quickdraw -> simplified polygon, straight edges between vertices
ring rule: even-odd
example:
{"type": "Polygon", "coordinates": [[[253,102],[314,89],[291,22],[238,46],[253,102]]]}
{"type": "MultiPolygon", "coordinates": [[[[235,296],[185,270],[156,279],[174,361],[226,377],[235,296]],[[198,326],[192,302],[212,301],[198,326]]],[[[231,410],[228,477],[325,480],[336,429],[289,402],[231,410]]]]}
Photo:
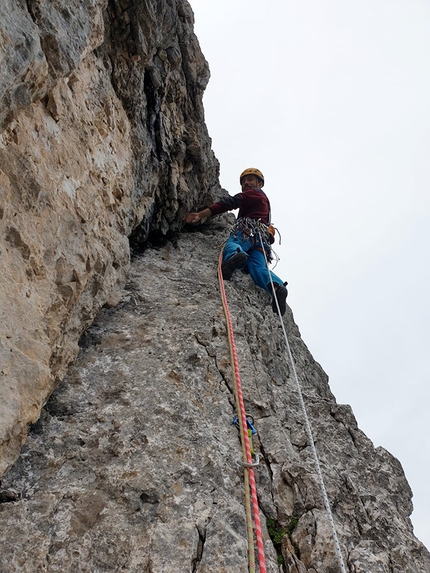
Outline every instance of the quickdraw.
{"type": "Polygon", "coordinates": [[[265,247],[270,249],[270,245],[274,243],[275,227],[272,225],[266,225],[260,220],[241,217],[237,219],[232,229],[232,233],[242,232],[245,235],[252,237],[262,237],[262,240],[265,247]]]}
{"type": "MultiPolygon", "coordinates": [[[[257,467],[259,464],[259,454],[255,452],[253,444],[252,436],[258,433],[254,426],[254,420],[252,416],[248,415],[246,417],[248,436],[251,454],[255,461],[250,464],[246,462],[241,461],[237,463],[243,467],[257,467]]],[[[236,427],[240,430],[239,418],[237,416],[232,420],[232,425],[236,425],[236,427]]]]}
{"type": "Polygon", "coordinates": [[[243,236],[251,238],[253,246],[252,248],[265,252],[266,257],[269,262],[273,262],[274,254],[272,251],[271,245],[274,241],[274,227],[266,225],[259,220],[256,220],[248,218],[238,218],[236,221],[232,229],[232,234],[237,236],[240,232],[243,236]]]}

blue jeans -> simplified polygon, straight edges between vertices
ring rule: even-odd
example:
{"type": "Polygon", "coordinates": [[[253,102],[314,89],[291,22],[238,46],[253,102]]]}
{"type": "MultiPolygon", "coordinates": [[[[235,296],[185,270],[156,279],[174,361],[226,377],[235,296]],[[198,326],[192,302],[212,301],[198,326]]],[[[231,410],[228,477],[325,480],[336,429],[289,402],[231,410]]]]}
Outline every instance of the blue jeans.
{"type": "Polygon", "coordinates": [[[283,281],[274,273],[268,270],[266,264],[264,254],[259,248],[261,248],[260,238],[255,236],[251,237],[239,231],[231,234],[225,245],[223,252],[223,259],[224,261],[239,251],[243,251],[247,254],[248,258],[244,266],[249,272],[252,278],[257,285],[272,294],[271,286],[270,282],[277,283],[282,285],[283,281]]]}

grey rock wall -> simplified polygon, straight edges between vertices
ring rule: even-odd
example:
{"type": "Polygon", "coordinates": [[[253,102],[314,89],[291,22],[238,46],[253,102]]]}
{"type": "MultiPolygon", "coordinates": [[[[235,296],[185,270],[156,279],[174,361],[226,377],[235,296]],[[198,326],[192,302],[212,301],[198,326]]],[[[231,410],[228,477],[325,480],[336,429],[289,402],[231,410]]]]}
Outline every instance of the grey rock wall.
{"type": "Polygon", "coordinates": [[[183,215],[194,205],[208,199],[219,191],[218,164],[212,153],[204,119],[202,95],[210,74],[193,31],[193,14],[186,0],[159,1],[53,0],[1,0],[0,11],[0,253],[2,269],[0,279],[0,475],[12,464],[25,440],[28,424],[37,421],[42,405],[76,356],[78,339],[102,306],[115,304],[120,297],[129,264],[129,235],[137,245],[153,234],[163,236],[179,229],[183,215]]]}
{"type": "MultiPolygon", "coordinates": [[[[235,413],[229,351],[216,278],[216,262],[220,246],[228,231],[228,218],[220,218],[192,233],[181,233],[183,214],[206,204],[219,195],[218,169],[204,121],[202,95],[210,73],[193,31],[193,14],[186,0],[2,0],[0,8],[0,418],[0,572],[92,572],[199,573],[248,571],[242,471],[237,462],[241,456],[237,430],[231,423],[235,413]],[[130,242],[139,255],[130,263],[130,242]]],[[[339,570],[294,383],[281,332],[267,294],[256,288],[248,276],[240,274],[227,286],[235,330],[247,411],[254,417],[258,433],[254,443],[262,458],[256,473],[269,572],[334,573],[339,570]]],[[[307,350],[289,309],[285,319],[344,556],[349,573],[429,573],[430,554],[414,536],[410,520],[412,495],[399,462],[361,433],[350,407],[335,403],[326,375],[307,350]]]]}
{"type": "MultiPolygon", "coordinates": [[[[231,423],[235,414],[229,351],[216,271],[219,247],[227,227],[215,220],[207,230],[179,236],[176,249],[172,244],[148,251],[134,260],[119,306],[103,310],[81,340],[81,353],[60,387],[54,392],[33,429],[16,464],[3,480],[0,507],[0,571],[5,573],[46,571],[131,572],[247,572],[247,554],[242,470],[236,462],[242,457],[237,430],[231,423]]],[[[271,310],[269,296],[254,285],[249,275],[239,274],[226,286],[233,320],[247,414],[252,414],[259,435],[253,441],[262,458],[256,476],[265,540],[268,572],[337,573],[339,569],[294,383],[279,322],[271,310]],[[279,532],[288,532],[274,546],[265,524],[268,517],[279,532]]],[[[289,308],[284,319],[302,388],[344,557],[350,573],[429,573],[430,554],[413,535],[410,519],[412,495],[399,462],[382,448],[376,448],[359,428],[350,407],[335,403],[325,374],[306,349],[289,308]]]]}

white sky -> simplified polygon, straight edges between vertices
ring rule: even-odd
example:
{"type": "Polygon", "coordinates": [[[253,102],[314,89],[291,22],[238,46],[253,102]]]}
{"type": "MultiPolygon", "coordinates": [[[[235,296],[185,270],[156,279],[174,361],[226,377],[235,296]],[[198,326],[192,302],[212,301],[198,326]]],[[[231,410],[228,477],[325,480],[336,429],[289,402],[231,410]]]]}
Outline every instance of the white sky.
{"type": "Polygon", "coordinates": [[[265,190],[271,200],[273,221],[282,233],[282,245],[274,247],[281,258],[275,272],[289,282],[289,301],[306,345],[330,377],[330,385],[339,403],[351,404],[360,427],[377,446],[382,445],[400,460],[414,493],[413,522],[416,534],[430,549],[430,431],[429,406],[430,279],[429,260],[430,230],[430,4],[427,0],[264,0],[190,0],[196,18],[196,32],[211,70],[211,79],[204,98],[206,119],[216,155],[221,165],[221,184],[232,194],[239,193],[238,174],[251,165],[262,170],[266,179],[265,190]]]}

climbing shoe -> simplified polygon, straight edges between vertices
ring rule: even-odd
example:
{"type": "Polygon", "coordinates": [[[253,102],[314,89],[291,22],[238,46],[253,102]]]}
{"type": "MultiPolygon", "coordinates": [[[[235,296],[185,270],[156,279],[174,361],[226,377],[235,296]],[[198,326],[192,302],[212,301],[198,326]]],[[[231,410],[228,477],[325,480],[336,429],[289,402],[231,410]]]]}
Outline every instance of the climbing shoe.
{"type": "Polygon", "coordinates": [[[287,288],[282,284],[277,283],[275,286],[275,295],[272,296],[272,309],[274,313],[278,313],[276,301],[277,300],[279,307],[280,312],[282,317],[286,311],[286,300],[288,293],[287,288]]]}
{"type": "Polygon", "coordinates": [[[230,280],[235,270],[241,268],[245,265],[248,258],[247,254],[243,251],[239,251],[231,256],[226,260],[222,263],[221,267],[222,273],[224,280],[230,280]]]}

